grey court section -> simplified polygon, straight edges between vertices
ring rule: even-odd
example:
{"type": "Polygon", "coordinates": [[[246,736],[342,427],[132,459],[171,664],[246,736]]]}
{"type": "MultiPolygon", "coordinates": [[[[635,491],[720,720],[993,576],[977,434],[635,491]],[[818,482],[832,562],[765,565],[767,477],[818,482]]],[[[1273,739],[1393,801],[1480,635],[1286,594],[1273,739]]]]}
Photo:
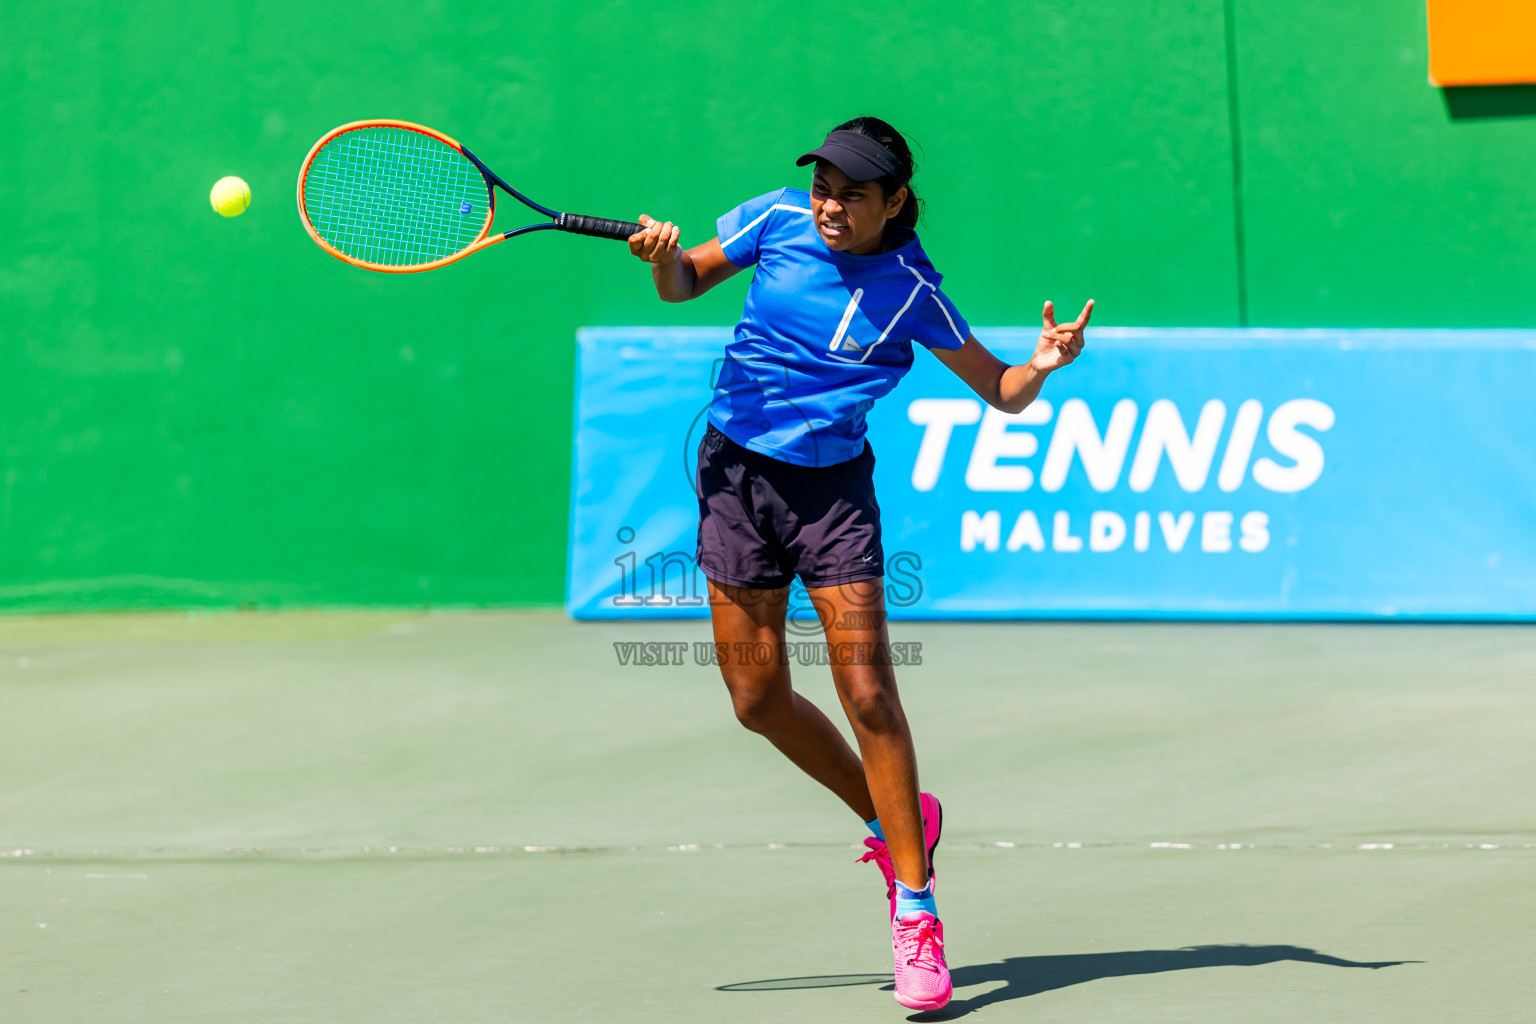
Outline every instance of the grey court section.
{"type": "MultiPolygon", "coordinates": [[[[872,866],[856,864],[859,823],[736,723],[712,669],[619,666],[614,642],[708,639],[705,625],[574,624],[548,613],[86,617],[0,621],[0,1021],[895,1020],[910,1016],[890,999],[882,887],[872,866]]],[[[926,782],[947,804],[939,893],[958,990],[952,1014],[988,1020],[1525,1021],[1536,958],[1536,828],[1530,795],[1536,768],[1536,630],[1518,627],[909,624],[894,639],[922,643],[924,662],[901,675],[926,782]]],[[[803,691],[835,712],[825,668],[799,671],[803,691]]]]}

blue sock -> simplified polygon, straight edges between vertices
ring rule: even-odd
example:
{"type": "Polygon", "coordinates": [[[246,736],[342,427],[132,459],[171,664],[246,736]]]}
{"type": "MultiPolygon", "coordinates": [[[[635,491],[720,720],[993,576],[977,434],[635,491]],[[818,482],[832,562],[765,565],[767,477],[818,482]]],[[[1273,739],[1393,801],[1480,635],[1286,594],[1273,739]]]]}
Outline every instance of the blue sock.
{"type": "Polygon", "coordinates": [[[866,826],[875,837],[884,843],[885,839],[881,825],[877,816],[876,818],[865,823],[866,826]]]}
{"type": "Polygon", "coordinates": [[[936,907],[931,880],[922,890],[914,891],[897,879],[896,884],[896,913],[897,917],[916,912],[925,912],[937,918],[936,907]]]}

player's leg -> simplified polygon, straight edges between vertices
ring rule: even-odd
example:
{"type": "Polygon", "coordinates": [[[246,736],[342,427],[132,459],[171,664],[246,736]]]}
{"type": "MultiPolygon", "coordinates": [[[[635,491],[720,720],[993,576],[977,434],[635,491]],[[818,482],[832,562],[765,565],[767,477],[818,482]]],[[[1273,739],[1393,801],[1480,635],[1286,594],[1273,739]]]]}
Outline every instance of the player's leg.
{"type": "Polygon", "coordinates": [[[884,577],[853,583],[807,589],[826,632],[834,684],[859,746],[865,782],[882,827],[897,879],[914,891],[925,888],[928,878],[928,862],[919,797],[917,765],[910,729],[901,704],[889,651],[884,596],[884,577]]]}
{"type": "Polygon", "coordinates": [[[766,590],[725,585],[711,580],[709,584],[714,637],[720,652],[720,667],[739,722],[766,738],[802,770],[832,791],[866,822],[877,816],[867,785],[864,767],[840,732],[814,704],[794,692],[783,649],[789,588],[766,590]]]}
{"type": "Polygon", "coordinates": [[[920,795],[912,738],[897,690],[887,634],[882,577],[861,582],[808,590],[825,626],[834,682],[857,739],[869,788],[883,826],[896,880],[891,924],[896,1000],[911,1009],[932,1010],[946,1006],[952,995],[952,980],[943,955],[943,927],[938,917],[928,865],[929,844],[925,835],[924,810],[928,811],[936,830],[939,807],[930,795],[920,795]]]}

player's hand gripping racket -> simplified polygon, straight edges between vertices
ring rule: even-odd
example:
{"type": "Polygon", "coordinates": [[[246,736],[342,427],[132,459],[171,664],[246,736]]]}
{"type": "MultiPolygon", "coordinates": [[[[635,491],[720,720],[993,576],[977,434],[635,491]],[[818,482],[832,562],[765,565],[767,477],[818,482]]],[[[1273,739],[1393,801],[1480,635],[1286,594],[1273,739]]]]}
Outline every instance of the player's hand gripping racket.
{"type": "Polygon", "coordinates": [[[396,120],[367,120],[342,125],[323,136],[307,155],[298,178],[297,203],[305,228],[319,246],[337,258],[364,269],[389,273],[410,273],[437,268],[516,235],[542,230],[558,230],[622,241],[643,229],[640,224],[557,212],[529,199],[508,185],[454,139],[424,126],[396,120]],[[497,187],[550,219],[491,234],[497,187]]]}

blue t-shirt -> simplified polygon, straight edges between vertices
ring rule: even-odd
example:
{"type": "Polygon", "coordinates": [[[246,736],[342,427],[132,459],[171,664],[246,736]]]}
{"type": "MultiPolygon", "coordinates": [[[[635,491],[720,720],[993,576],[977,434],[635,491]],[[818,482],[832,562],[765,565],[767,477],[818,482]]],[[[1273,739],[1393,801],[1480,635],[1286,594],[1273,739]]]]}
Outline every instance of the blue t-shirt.
{"type": "Polygon", "coordinates": [[[725,255],[736,267],[756,266],[741,320],[727,349],[707,418],[739,445],[787,462],[805,466],[829,466],[852,459],[864,452],[867,410],[905,375],[913,363],[913,340],[931,349],[959,349],[970,333],[967,323],[938,287],[941,280],[912,230],[889,225],[890,252],[861,256],[836,252],[825,245],[814,225],[808,192],[788,188],[750,200],[718,219],[718,233],[725,255]]]}

